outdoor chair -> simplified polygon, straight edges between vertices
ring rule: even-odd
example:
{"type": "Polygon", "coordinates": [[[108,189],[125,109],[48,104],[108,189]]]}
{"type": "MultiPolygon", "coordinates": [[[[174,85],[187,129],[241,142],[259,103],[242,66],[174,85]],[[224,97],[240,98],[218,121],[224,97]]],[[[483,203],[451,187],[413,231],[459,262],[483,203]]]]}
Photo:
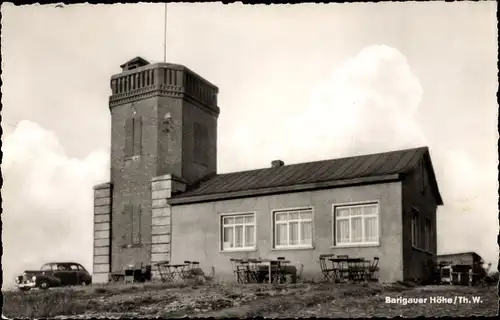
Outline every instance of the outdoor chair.
{"type": "Polygon", "coordinates": [[[365,277],[365,264],[365,260],[361,258],[359,261],[351,261],[348,267],[349,271],[348,273],[349,275],[349,280],[350,280],[355,282],[360,281],[367,277],[365,277]]]}
{"type": "Polygon", "coordinates": [[[337,274],[339,277],[340,278],[335,280],[345,280],[349,278],[349,268],[347,260],[350,257],[347,255],[338,255],[337,258],[340,259],[346,259],[346,261],[342,261],[338,263],[338,269],[336,270],[337,274]]]}
{"type": "Polygon", "coordinates": [[[271,274],[271,279],[269,279],[269,266],[267,265],[261,265],[258,267],[259,271],[259,282],[269,282],[269,280],[274,283],[278,283],[282,282],[284,276],[280,269],[280,264],[276,261],[272,261],[270,262],[271,274]]]}
{"type": "Polygon", "coordinates": [[[286,260],[285,257],[277,257],[278,264],[277,265],[277,270],[276,279],[278,283],[285,283],[286,281],[286,279],[285,275],[287,271],[291,274],[291,273],[295,272],[295,276],[296,274],[296,268],[292,266],[293,268],[290,268],[290,266],[285,266],[283,262],[284,261],[286,260]],[[295,268],[295,270],[293,270],[291,269],[295,268]]]}
{"type": "Polygon", "coordinates": [[[186,264],[186,270],[185,268],[180,276],[184,279],[190,279],[194,278],[198,276],[204,275],[202,270],[199,267],[199,262],[195,261],[184,261],[184,264],[186,264]]]}
{"type": "Polygon", "coordinates": [[[164,261],[160,261],[155,264],[156,267],[159,275],[160,275],[161,281],[163,282],[167,281],[169,277],[168,276],[166,273],[165,266],[169,264],[170,261],[166,260],[162,260],[164,261]]]}
{"type": "Polygon", "coordinates": [[[320,266],[323,278],[326,281],[332,280],[335,270],[334,268],[330,268],[329,269],[327,260],[334,257],[336,255],[332,254],[321,254],[319,257],[320,266]]]}
{"type": "Polygon", "coordinates": [[[238,283],[244,283],[244,277],[245,275],[241,265],[240,264],[242,260],[236,259],[231,258],[230,260],[233,268],[233,272],[235,275],[238,283]]]}
{"type": "Polygon", "coordinates": [[[372,281],[376,281],[377,280],[374,276],[374,273],[379,270],[378,265],[379,261],[379,257],[374,257],[373,261],[372,262],[369,266],[367,272],[368,270],[367,278],[368,276],[368,280],[372,281]]]}
{"type": "Polygon", "coordinates": [[[302,275],[304,267],[304,264],[301,264],[301,267],[299,273],[297,275],[297,282],[302,282],[302,275]]]}
{"type": "Polygon", "coordinates": [[[263,278],[260,274],[259,263],[260,265],[261,261],[257,259],[248,259],[249,265],[249,277],[250,282],[262,282],[262,278],[263,278]]]}
{"type": "Polygon", "coordinates": [[[290,279],[290,283],[297,283],[298,278],[299,276],[297,271],[297,267],[293,265],[286,265],[288,266],[283,266],[280,271],[280,283],[285,283],[289,281],[290,279]]]}
{"type": "Polygon", "coordinates": [[[241,260],[240,263],[240,271],[242,272],[243,276],[244,283],[250,283],[252,278],[250,266],[250,264],[248,260],[241,260]]]}

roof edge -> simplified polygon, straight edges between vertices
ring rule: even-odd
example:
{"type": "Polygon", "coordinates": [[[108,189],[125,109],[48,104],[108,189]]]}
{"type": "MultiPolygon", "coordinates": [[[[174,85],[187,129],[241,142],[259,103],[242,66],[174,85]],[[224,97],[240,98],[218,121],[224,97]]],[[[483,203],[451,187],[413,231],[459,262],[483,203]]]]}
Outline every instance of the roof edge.
{"type": "Polygon", "coordinates": [[[437,257],[453,256],[458,255],[463,255],[470,254],[475,255],[479,257],[481,257],[477,252],[471,251],[463,251],[459,252],[451,253],[446,253],[438,254],[437,257]]]}
{"type": "Polygon", "coordinates": [[[94,191],[95,190],[106,189],[111,187],[112,183],[110,182],[106,182],[104,183],[98,184],[93,186],[94,191]]]}
{"type": "Polygon", "coordinates": [[[439,187],[434,169],[433,163],[432,162],[432,158],[430,154],[430,151],[428,147],[425,147],[426,151],[425,150],[424,156],[428,162],[428,169],[430,169],[430,171],[432,178],[432,185],[434,196],[436,197],[436,201],[438,206],[442,206],[445,204],[444,203],[439,187]]]}
{"type": "Polygon", "coordinates": [[[171,198],[167,199],[167,203],[171,205],[178,205],[203,202],[207,202],[247,197],[270,195],[278,193],[285,193],[309,191],[320,189],[324,189],[357,185],[369,184],[386,182],[401,181],[401,174],[392,174],[387,175],[341,180],[337,180],[306,184],[291,185],[287,186],[258,189],[238,191],[223,193],[193,196],[182,197],[182,194],[176,196],[171,198]]]}

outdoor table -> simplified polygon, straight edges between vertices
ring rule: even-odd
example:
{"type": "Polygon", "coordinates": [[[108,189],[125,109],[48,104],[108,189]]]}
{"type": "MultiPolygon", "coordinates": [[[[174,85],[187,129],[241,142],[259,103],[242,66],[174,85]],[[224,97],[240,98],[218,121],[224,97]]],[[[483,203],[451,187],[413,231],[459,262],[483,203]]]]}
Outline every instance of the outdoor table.
{"type": "Polygon", "coordinates": [[[244,273],[244,277],[241,279],[245,281],[243,282],[249,283],[254,281],[258,282],[259,277],[258,276],[258,265],[261,261],[262,260],[254,259],[241,259],[237,261],[239,265],[240,270],[244,273]]]}
{"type": "Polygon", "coordinates": [[[264,265],[266,265],[268,269],[269,282],[271,285],[272,281],[272,266],[274,263],[277,267],[276,273],[277,272],[278,273],[277,276],[279,276],[279,274],[281,267],[291,262],[287,260],[277,259],[261,259],[260,262],[264,265]]]}
{"type": "Polygon", "coordinates": [[[354,275],[358,274],[362,276],[364,274],[366,266],[364,265],[371,263],[363,258],[332,258],[328,260],[333,261],[336,277],[341,277],[341,272],[347,272],[347,277],[352,280],[356,280],[354,275]],[[341,270],[340,266],[343,262],[347,264],[347,268],[341,270]]]}
{"type": "Polygon", "coordinates": [[[183,279],[193,278],[194,277],[193,273],[194,271],[192,270],[199,268],[199,262],[195,261],[184,261],[184,263],[185,267],[179,272],[180,277],[183,279]]]}
{"type": "Polygon", "coordinates": [[[367,273],[367,269],[368,269],[370,265],[370,261],[366,260],[363,258],[351,258],[350,261],[347,261],[348,264],[349,274],[350,279],[355,281],[359,281],[364,279],[367,273]]]}
{"type": "Polygon", "coordinates": [[[181,279],[185,268],[188,264],[174,264],[158,263],[158,268],[160,272],[161,279],[165,282],[173,282],[176,278],[181,279]]]}
{"type": "Polygon", "coordinates": [[[267,269],[266,271],[269,277],[268,283],[272,283],[273,279],[272,272],[272,266],[276,266],[276,277],[279,277],[282,267],[291,262],[283,259],[234,259],[232,260],[236,265],[236,273],[239,279],[243,280],[248,283],[255,281],[256,282],[262,282],[260,275],[261,273],[260,268],[263,267],[267,269]],[[245,276],[241,277],[238,270],[243,271],[245,276]]]}

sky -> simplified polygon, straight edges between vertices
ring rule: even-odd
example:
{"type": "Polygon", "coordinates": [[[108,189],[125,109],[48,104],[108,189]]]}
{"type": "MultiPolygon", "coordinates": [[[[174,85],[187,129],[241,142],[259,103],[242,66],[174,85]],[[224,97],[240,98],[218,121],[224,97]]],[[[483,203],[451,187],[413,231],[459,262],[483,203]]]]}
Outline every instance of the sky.
{"type": "MultiPolygon", "coordinates": [[[[219,87],[218,168],[219,173],[268,167],[273,159],[281,159],[287,164],[428,145],[444,204],[437,213],[438,253],[476,251],[496,267],[498,258],[497,234],[498,206],[497,55],[496,2],[387,2],[373,3],[279,5],[168,4],[167,61],[185,65],[219,87]]],[[[120,72],[119,65],[138,55],[154,63],[163,61],[164,11],[162,4],[92,5],[73,5],[57,8],[53,5],[16,6],[3,3],[2,8],[2,158],[3,288],[12,285],[14,277],[26,269],[36,269],[48,260],[76,260],[92,270],[93,185],[109,181],[110,117],[108,102],[110,91],[110,76],[120,72]]]]}

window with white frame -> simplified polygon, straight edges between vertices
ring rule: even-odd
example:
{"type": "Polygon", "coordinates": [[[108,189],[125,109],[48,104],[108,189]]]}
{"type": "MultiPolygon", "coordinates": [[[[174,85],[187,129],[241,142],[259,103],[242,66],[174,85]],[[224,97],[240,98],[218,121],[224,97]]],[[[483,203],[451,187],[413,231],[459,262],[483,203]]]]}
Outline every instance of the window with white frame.
{"type": "Polygon", "coordinates": [[[279,248],[308,247],[312,246],[312,208],[308,208],[306,209],[279,211],[274,212],[274,236],[275,240],[274,247],[279,248]]]}
{"type": "Polygon", "coordinates": [[[335,207],[335,216],[334,220],[335,240],[335,245],[368,244],[379,244],[379,228],[378,224],[379,214],[379,207],[377,203],[373,203],[369,204],[346,206],[341,206],[335,207]]]}
{"type": "Polygon", "coordinates": [[[221,216],[221,226],[222,250],[236,250],[255,249],[255,217],[253,213],[250,214],[225,215],[221,216]]]}

